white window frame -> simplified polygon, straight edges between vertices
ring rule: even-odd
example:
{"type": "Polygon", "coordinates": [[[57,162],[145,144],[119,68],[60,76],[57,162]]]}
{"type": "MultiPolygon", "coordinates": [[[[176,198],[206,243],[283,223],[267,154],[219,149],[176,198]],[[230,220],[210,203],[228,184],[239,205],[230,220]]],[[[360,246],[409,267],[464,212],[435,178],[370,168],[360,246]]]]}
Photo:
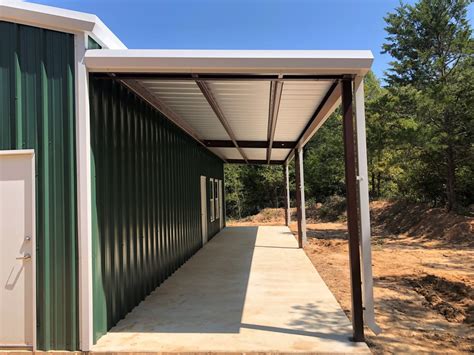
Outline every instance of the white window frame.
{"type": "Polygon", "coordinates": [[[218,179],[214,179],[214,197],[215,203],[214,201],[215,215],[215,219],[218,220],[220,219],[220,212],[219,207],[220,209],[219,200],[219,181],[218,179]]]}
{"type": "Polygon", "coordinates": [[[209,199],[210,203],[210,221],[213,222],[214,222],[215,218],[215,208],[214,189],[214,179],[212,178],[210,178],[210,187],[209,191],[210,197],[209,199]]]}
{"type": "Polygon", "coordinates": [[[224,208],[223,203],[224,202],[223,197],[223,180],[219,180],[218,188],[219,202],[219,212],[220,224],[220,228],[222,228],[224,223],[224,221],[223,221],[225,217],[223,209],[224,208]]]}

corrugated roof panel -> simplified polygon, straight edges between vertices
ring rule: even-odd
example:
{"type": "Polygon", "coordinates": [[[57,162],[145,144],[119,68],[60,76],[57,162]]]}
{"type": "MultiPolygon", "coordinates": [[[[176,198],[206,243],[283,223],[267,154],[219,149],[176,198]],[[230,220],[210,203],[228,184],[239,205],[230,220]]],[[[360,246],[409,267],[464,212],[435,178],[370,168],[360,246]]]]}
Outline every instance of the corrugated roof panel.
{"type": "MultiPolygon", "coordinates": [[[[208,87],[228,122],[237,140],[248,141],[267,141],[270,92],[270,81],[213,80],[207,82],[208,87]]],[[[230,140],[229,136],[194,80],[159,80],[147,79],[140,81],[148,90],[190,125],[203,140],[230,140]]],[[[290,141],[295,142],[303,132],[310,119],[334,81],[285,81],[283,86],[274,141],[290,141]]],[[[225,159],[243,159],[237,148],[212,148],[214,152],[225,159]]],[[[266,160],[266,148],[243,148],[248,160],[266,160]]],[[[284,160],[287,156],[290,150],[272,149],[272,160],[284,160]]]]}
{"type": "Polygon", "coordinates": [[[223,127],[197,85],[194,81],[172,81],[144,80],[140,83],[184,120],[189,123],[202,138],[208,140],[226,140],[230,139],[223,127]]]}
{"type": "Polygon", "coordinates": [[[265,160],[266,158],[267,149],[265,148],[243,148],[243,150],[249,160],[265,160]]]}
{"type": "Polygon", "coordinates": [[[292,149],[272,149],[271,155],[271,159],[272,161],[285,160],[289,154],[291,150],[292,149]]]}
{"type": "Polygon", "coordinates": [[[258,81],[209,81],[208,85],[230,125],[235,135],[237,140],[267,140],[268,121],[270,86],[270,82],[258,81]]]}
{"type": "Polygon", "coordinates": [[[239,151],[235,148],[209,148],[211,151],[227,160],[228,159],[243,159],[239,151]]]}
{"type": "MultiPolygon", "coordinates": [[[[243,159],[239,151],[235,148],[208,148],[213,152],[217,154],[227,160],[230,159],[236,159],[240,160],[243,159]]],[[[242,148],[248,160],[266,160],[267,148],[242,148]]],[[[291,150],[289,149],[272,149],[272,161],[279,160],[283,160],[287,157],[291,150]]]]}
{"type": "Polygon", "coordinates": [[[285,82],[283,88],[274,140],[279,141],[296,141],[303,131],[312,115],[326,94],[333,81],[320,81],[308,82],[296,81],[294,82],[285,82]]]}

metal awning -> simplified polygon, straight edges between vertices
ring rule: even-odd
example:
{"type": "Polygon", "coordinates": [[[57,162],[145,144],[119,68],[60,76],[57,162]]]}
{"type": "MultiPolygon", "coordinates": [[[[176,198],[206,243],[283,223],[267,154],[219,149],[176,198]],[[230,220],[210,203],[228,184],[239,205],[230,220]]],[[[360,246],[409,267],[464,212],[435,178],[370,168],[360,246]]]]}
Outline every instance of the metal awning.
{"type": "Polygon", "coordinates": [[[228,163],[273,164],[285,164],[291,159],[295,148],[303,147],[339,104],[341,96],[340,81],[345,78],[362,78],[370,69],[373,59],[371,51],[268,51],[254,50],[250,51],[230,50],[129,50],[104,49],[86,51],[85,63],[89,71],[96,76],[122,82],[154,106],[172,121],[199,142],[228,163]]]}

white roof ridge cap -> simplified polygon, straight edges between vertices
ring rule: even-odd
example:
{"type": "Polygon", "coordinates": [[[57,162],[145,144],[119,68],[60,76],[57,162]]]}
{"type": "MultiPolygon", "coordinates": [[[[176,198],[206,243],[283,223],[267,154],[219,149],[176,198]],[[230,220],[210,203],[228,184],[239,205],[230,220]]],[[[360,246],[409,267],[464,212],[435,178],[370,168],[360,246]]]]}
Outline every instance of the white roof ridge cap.
{"type": "Polygon", "coordinates": [[[15,0],[0,0],[0,20],[12,21],[22,23],[33,26],[49,28],[60,31],[84,32],[88,32],[94,35],[99,42],[105,47],[120,48],[126,48],[119,38],[111,31],[97,15],[89,13],[66,9],[40,4],[26,2],[15,0]]]}

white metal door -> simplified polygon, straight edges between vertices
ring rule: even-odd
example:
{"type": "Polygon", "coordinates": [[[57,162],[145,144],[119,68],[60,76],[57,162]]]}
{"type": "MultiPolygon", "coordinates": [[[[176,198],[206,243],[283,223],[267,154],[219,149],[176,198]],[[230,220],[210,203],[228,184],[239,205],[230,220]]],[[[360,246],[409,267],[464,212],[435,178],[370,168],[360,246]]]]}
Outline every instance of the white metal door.
{"type": "Polygon", "coordinates": [[[207,180],[205,176],[201,176],[200,180],[201,192],[201,209],[202,231],[202,240],[203,246],[208,240],[207,217],[207,180]]]}
{"type": "Polygon", "coordinates": [[[16,151],[0,151],[0,283],[0,347],[24,347],[35,348],[35,253],[34,187],[35,183],[34,168],[34,150],[18,150],[16,151]]]}

